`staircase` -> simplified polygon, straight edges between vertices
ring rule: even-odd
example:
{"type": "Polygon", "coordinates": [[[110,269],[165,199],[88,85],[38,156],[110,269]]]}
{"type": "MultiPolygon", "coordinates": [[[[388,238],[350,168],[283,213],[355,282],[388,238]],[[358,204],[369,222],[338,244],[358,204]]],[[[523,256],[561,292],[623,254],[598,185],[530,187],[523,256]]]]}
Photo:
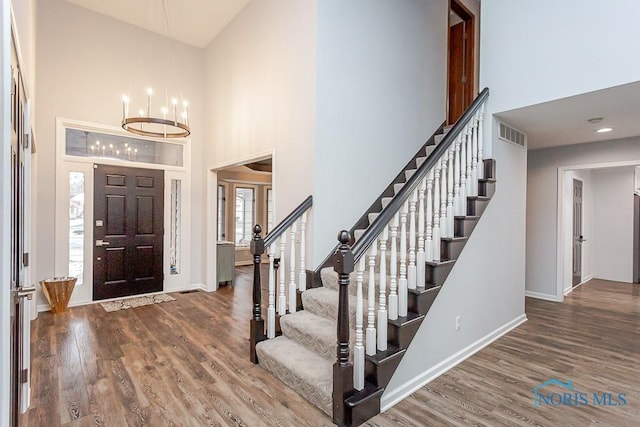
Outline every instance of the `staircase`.
{"type": "MultiPolygon", "coordinates": [[[[481,127],[482,123],[482,104],[488,95],[486,88],[452,130],[453,136],[445,137],[451,128],[440,127],[349,232],[342,232],[335,256],[328,258],[316,272],[321,286],[313,288],[289,287],[288,310],[278,306],[279,316],[275,316],[275,289],[278,263],[287,257],[275,258],[275,237],[263,244],[270,247],[269,310],[267,336],[261,336],[259,323],[255,345],[255,359],[265,368],[331,417],[337,425],[358,425],[380,412],[380,397],[427,314],[495,191],[495,162],[482,159],[481,127]]],[[[280,275],[280,295],[286,287],[284,269],[280,275]]],[[[295,263],[295,248],[291,245],[290,266],[295,263]]],[[[296,239],[295,224],[290,243],[296,239]]],[[[254,305],[254,323],[259,320],[254,305]]],[[[287,244],[280,242],[280,250],[287,244]]]]}

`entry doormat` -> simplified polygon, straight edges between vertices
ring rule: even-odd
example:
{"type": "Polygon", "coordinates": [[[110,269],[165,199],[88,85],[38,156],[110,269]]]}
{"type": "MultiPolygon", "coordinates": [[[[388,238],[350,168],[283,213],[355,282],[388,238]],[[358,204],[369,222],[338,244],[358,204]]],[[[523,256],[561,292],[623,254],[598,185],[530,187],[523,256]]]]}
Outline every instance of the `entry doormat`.
{"type": "Polygon", "coordinates": [[[143,306],[171,301],[175,301],[175,298],[166,294],[156,294],[158,295],[145,296],[111,301],[100,303],[101,306],[108,312],[123,310],[143,306]]]}

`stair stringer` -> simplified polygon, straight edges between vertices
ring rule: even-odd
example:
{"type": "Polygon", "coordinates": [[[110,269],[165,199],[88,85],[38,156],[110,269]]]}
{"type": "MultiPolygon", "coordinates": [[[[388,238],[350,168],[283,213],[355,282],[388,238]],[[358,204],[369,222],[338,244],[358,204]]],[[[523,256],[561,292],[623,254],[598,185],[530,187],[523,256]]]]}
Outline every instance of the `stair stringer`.
{"type": "MultiPolygon", "coordinates": [[[[504,212],[500,207],[508,198],[501,198],[500,182],[496,186],[496,193],[488,204],[446,280],[393,374],[381,398],[381,411],[385,411],[394,405],[526,320],[523,304],[522,311],[501,308],[501,300],[494,290],[509,288],[508,284],[492,288],[490,283],[502,280],[505,257],[496,256],[491,249],[496,235],[508,236],[508,231],[502,230],[504,212]],[[455,330],[456,316],[461,316],[461,327],[459,331],[455,330]],[[484,320],[491,317],[489,322],[484,320]]],[[[508,293],[508,299],[520,298],[518,290],[508,293]]],[[[502,304],[509,307],[514,304],[502,304]]]]}

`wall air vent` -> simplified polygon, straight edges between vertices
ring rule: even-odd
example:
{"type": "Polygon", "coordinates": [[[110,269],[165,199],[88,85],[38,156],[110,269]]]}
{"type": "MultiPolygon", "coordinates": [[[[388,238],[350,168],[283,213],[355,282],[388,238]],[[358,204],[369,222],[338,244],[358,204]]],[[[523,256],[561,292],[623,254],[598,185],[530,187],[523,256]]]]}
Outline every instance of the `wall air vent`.
{"type": "Polygon", "coordinates": [[[505,141],[510,142],[519,146],[526,148],[526,135],[522,132],[511,127],[499,121],[499,138],[505,141]]]}

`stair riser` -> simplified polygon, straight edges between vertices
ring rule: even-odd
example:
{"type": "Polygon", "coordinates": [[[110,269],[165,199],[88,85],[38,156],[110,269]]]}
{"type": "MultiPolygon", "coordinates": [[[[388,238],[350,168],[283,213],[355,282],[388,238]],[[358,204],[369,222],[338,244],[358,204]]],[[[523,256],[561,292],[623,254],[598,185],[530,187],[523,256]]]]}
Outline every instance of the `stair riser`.
{"type": "Polygon", "coordinates": [[[469,237],[477,224],[478,220],[477,218],[471,218],[465,217],[464,219],[460,218],[455,218],[454,223],[454,237],[469,237]]]}
{"type": "Polygon", "coordinates": [[[454,266],[450,264],[445,264],[436,266],[428,265],[427,263],[426,270],[426,278],[427,286],[431,287],[438,286],[442,286],[454,266]]]}
{"type": "Polygon", "coordinates": [[[388,342],[392,345],[402,349],[406,349],[409,345],[417,332],[421,323],[421,319],[420,321],[415,321],[399,326],[395,324],[390,322],[388,325],[388,342]]]}
{"type": "Polygon", "coordinates": [[[433,304],[441,288],[442,287],[438,287],[419,292],[409,292],[408,297],[408,310],[411,312],[415,312],[422,315],[426,315],[433,304]]]}
{"type": "Polygon", "coordinates": [[[479,181],[478,186],[478,194],[481,196],[491,197],[495,194],[496,182],[494,181],[479,181]]]}
{"type": "Polygon", "coordinates": [[[406,351],[402,351],[390,357],[376,363],[365,357],[365,376],[366,380],[378,386],[383,388],[387,386],[392,376],[403,357],[406,351]]]}
{"type": "Polygon", "coordinates": [[[447,241],[441,240],[441,260],[456,260],[460,255],[468,239],[461,240],[447,241]]]}
{"type": "Polygon", "coordinates": [[[490,200],[472,199],[467,199],[467,216],[481,216],[488,204],[490,200]]]}
{"type": "Polygon", "coordinates": [[[493,159],[485,159],[483,160],[484,166],[484,178],[489,179],[497,179],[496,174],[496,161],[493,159]]]}

